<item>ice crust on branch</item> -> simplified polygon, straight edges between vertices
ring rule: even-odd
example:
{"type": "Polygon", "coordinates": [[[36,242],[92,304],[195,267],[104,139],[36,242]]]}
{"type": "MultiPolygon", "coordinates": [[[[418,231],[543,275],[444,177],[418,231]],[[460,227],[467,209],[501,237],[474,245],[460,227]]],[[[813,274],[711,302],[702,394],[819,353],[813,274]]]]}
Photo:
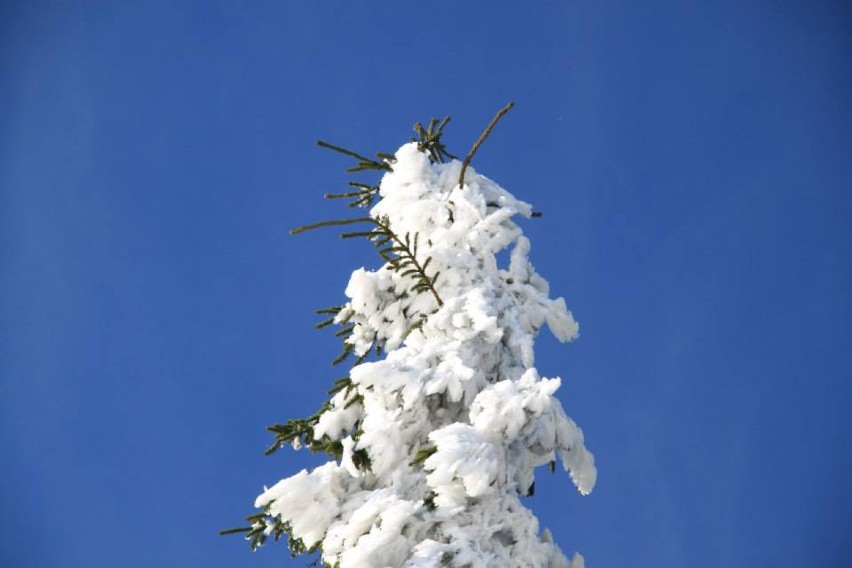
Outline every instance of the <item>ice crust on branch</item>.
{"type": "Polygon", "coordinates": [[[433,163],[413,142],[401,147],[379,186],[380,199],[369,214],[388,223],[396,234],[416,237],[416,258],[430,259],[428,271],[444,304],[439,306],[433,294],[412,292],[415,279],[389,267],[355,269],[345,291],[348,301],[336,319],[355,328],[347,340],[360,356],[380,344],[386,354],[382,359],[357,365],[349,373],[353,389],[336,393],[315,427],[314,438],[327,436],[342,443],[342,458],[280,481],[257,497],[255,505],[288,525],[291,538],[301,539],[308,549],[318,544],[324,564],[343,568],[531,567],[583,567],[581,555],[568,560],[520,499],[531,491],[535,468],[559,460],[580,493],[587,494],[594,488],[596,473],[593,456],[585,447],[582,433],[554,396],[561,379],[540,377],[534,366],[534,339],[545,323],[561,342],[577,338],[579,328],[562,298],[551,299],[548,282],[536,273],[528,258],[530,243],[512,217],[532,215],[532,208],[469,167],[463,188],[458,186],[461,162],[433,163]],[[352,458],[355,451],[367,451],[369,468],[358,468],[352,458]],[[511,246],[509,266],[498,267],[495,254],[511,246]]]}

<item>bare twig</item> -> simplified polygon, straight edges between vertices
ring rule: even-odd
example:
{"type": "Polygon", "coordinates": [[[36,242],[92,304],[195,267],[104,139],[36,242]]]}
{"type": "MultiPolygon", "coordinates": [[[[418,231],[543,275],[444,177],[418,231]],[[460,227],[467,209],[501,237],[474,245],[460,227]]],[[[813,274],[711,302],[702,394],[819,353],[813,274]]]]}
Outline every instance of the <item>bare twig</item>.
{"type": "Polygon", "coordinates": [[[459,180],[459,187],[464,188],[464,179],[466,170],[476,152],[480,146],[490,134],[498,121],[514,106],[514,102],[510,102],[499,111],[498,111],[487,127],[473,145],[462,165],[459,180]]]}
{"type": "Polygon", "coordinates": [[[379,154],[378,157],[383,160],[381,162],[364,156],[352,151],[329,143],[318,139],[317,145],[354,158],[358,161],[358,165],[347,169],[348,172],[355,172],[367,170],[381,170],[392,171],[392,168],[385,158],[391,156],[384,154],[379,154]]]}
{"type": "Polygon", "coordinates": [[[339,220],[335,220],[325,221],[303,226],[290,230],[290,234],[295,235],[310,230],[322,227],[331,226],[347,225],[352,224],[366,222],[375,222],[372,218],[367,217],[365,218],[358,218],[339,220]]]}

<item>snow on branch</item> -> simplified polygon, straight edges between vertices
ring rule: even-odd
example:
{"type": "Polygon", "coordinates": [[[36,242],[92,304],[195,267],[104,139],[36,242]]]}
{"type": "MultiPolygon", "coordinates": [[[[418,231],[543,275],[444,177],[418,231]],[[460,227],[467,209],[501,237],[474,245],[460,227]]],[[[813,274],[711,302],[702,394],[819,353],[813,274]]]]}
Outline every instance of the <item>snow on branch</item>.
{"type": "Polygon", "coordinates": [[[468,166],[475,153],[510,107],[510,103],[496,114],[462,162],[449,153],[441,139],[450,117],[414,127],[417,137],[391,154],[377,154],[376,160],[322,141],[321,145],[355,160],[351,173],[380,173],[378,182],[351,181],[351,191],[325,195],[330,199],[349,199],[349,206],[368,210],[366,214],[314,223],[292,230],[294,234],[325,227],[354,227],[341,237],[366,240],[378,254],[378,266],[353,271],[342,304],[317,310],[323,318],[317,328],[335,327],[344,347],[335,364],[356,356],[348,374],[336,380],[324,405],[313,415],[268,427],[275,439],[267,454],[287,445],[328,454],[329,462],[283,479],[260,494],[246,526],[226,531],[244,533],[254,550],[269,539],[286,539],[291,554],[317,552],[322,566],[343,568],[532,567],[583,567],[581,555],[568,559],[521,500],[534,492],[535,469],[560,462],[581,495],[592,491],[597,477],[592,454],[585,448],[583,432],[565,412],[556,394],[561,379],[541,377],[535,367],[534,340],[545,324],[561,342],[576,339],[580,329],[562,298],[551,298],[548,282],[536,272],[529,259],[530,245],[514,218],[536,216],[531,207],[468,166]],[[497,253],[510,249],[508,266],[498,266],[497,253]]]}

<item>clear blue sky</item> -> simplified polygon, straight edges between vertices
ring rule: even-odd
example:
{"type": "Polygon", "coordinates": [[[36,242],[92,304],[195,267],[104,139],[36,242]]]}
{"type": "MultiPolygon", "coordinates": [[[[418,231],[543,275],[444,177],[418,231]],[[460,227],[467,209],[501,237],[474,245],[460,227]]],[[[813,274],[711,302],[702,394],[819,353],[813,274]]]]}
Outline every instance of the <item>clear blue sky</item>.
{"type": "Polygon", "coordinates": [[[287,451],[265,459],[266,424],[314,412],[339,372],[327,364],[339,349],[331,335],[313,331],[313,309],[340,302],[350,270],[375,263],[370,251],[321,232],[290,238],[287,229],[340,212],[320,195],[344,188],[346,160],[313,146],[319,137],[366,152],[392,151],[409,137],[412,122],[450,114],[448,146],[463,155],[495,111],[510,99],[517,104],[476,156],[475,167],[545,213],[523,225],[533,242],[532,259],[581,322],[581,341],[565,347],[543,334],[537,362],[542,374],[563,376],[562,402],[584,429],[601,471],[598,486],[589,498],[578,497],[566,476],[540,473],[532,507],[566,551],[581,550],[590,567],[849,566],[852,562],[852,165],[852,6],[841,1],[591,2],[236,2],[4,2],[0,12],[0,435],[4,478],[0,488],[0,563],[4,568],[197,566],[206,568],[304,566],[309,559],[288,560],[284,545],[251,554],[239,537],[218,537],[217,529],[238,525],[262,487],[319,460],[287,451]]]}

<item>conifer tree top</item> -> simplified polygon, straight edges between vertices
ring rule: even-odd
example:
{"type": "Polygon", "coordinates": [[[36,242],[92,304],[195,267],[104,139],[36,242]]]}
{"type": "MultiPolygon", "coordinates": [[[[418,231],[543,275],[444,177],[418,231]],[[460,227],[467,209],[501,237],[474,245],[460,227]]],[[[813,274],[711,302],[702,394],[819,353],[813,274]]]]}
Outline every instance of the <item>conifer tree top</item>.
{"type": "MultiPolygon", "coordinates": [[[[577,338],[579,328],[562,298],[551,299],[548,282],[536,273],[528,258],[530,243],[512,217],[533,215],[532,208],[457,159],[443,162],[446,150],[422,142],[431,131],[438,143],[445,121],[423,129],[421,140],[405,144],[392,156],[385,155],[370,168],[385,171],[378,186],[359,185],[348,195],[356,206],[370,206],[368,216],[314,225],[349,225],[365,227],[343,236],[370,240],[384,262],[377,269],[357,268],[345,289],[346,303],[328,310],[326,324],[338,325],[347,355],[355,355],[356,363],[336,385],[327,404],[311,418],[269,428],[276,434],[275,450],[285,443],[327,452],[333,460],[282,480],[258,496],[249,537],[258,545],[268,536],[287,536],[292,553],[319,550],[324,565],[344,568],[470,566],[582,566],[579,554],[570,563],[520,500],[534,490],[534,468],[560,462],[581,494],[590,493],[597,477],[592,455],[584,447],[582,432],[565,413],[555,394],[561,380],[540,377],[534,366],[534,339],[544,324],[562,342],[577,338]],[[509,266],[498,266],[495,254],[509,247],[509,266]]],[[[364,164],[367,158],[344,150],[364,164]]]]}

